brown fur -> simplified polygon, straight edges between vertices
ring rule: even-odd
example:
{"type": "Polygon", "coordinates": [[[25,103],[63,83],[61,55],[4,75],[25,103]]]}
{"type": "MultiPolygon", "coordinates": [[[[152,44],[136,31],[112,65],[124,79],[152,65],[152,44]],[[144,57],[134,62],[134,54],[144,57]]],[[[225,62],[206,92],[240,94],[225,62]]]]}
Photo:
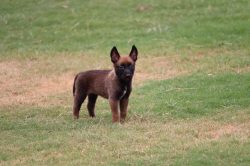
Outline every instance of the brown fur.
{"type": "Polygon", "coordinates": [[[93,70],[82,72],[76,75],[74,82],[73,89],[74,100],[73,113],[74,116],[77,120],[79,117],[79,112],[82,104],[88,95],[88,101],[87,108],[90,116],[95,118],[95,105],[97,97],[100,96],[109,100],[110,105],[112,113],[112,122],[124,122],[127,113],[127,109],[129,98],[132,88],[132,80],[134,72],[138,52],[135,46],[133,46],[129,56],[120,57],[120,56],[115,46],[112,48],[110,56],[114,66],[113,70],[93,70]],[[119,112],[119,106],[120,108],[120,115],[119,112]]]}

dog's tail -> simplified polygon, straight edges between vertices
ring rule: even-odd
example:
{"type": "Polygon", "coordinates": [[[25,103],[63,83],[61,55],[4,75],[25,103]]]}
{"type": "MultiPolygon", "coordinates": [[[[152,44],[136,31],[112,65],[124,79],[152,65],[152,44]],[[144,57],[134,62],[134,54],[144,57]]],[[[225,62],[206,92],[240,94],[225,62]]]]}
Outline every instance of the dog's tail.
{"type": "Polygon", "coordinates": [[[73,88],[73,96],[75,96],[75,83],[78,76],[78,74],[77,74],[74,79],[73,88]]]}

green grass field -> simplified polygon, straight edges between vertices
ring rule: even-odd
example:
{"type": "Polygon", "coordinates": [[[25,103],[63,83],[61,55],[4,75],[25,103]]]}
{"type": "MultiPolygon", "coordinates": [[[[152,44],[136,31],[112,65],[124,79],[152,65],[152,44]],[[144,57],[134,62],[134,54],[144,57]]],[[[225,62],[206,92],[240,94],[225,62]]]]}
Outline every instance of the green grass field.
{"type": "Polygon", "coordinates": [[[128,0],[120,1],[110,0],[106,1],[94,0],[90,1],[50,0],[0,0],[0,141],[0,165],[236,165],[250,165],[250,27],[250,2],[246,0],[215,0],[205,1],[193,0],[189,1],[179,0],[173,1],[167,0],[151,1],[128,0]],[[104,69],[112,67],[109,54],[111,48],[116,45],[121,54],[128,54],[133,44],[137,46],[139,53],[134,81],[133,91],[130,100],[128,117],[125,124],[112,124],[110,108],[106,100],[98,98],[96,109],[96,118],[87,117],[86,102],[82,107],[79,120],[73,120],[72,113],[72,86],[74,77],[78,72],[90,69],[104,69]]]}

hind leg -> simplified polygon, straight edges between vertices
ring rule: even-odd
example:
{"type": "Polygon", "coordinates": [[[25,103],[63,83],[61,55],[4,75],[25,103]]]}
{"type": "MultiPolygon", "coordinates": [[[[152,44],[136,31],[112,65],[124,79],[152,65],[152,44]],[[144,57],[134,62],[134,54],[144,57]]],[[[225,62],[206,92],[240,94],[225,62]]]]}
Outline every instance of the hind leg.
{"type": "Polygon", "coordinates": [[[97,95],[93,94],[89,94],[88,97],[88,102],[87,107],[89,114],[90,117],[95,117],[95,112],[94,112],[96,100],[97,99],[97,95]]]}
{"type": "Polygon", "coordinates": [[[74,98],[73,114],[74,118],[77,119],[79,118],[79,113],[81,106],[85,99],[87,95],[84,91],[78,91],[80,90],[76,91],[74,98]]]}

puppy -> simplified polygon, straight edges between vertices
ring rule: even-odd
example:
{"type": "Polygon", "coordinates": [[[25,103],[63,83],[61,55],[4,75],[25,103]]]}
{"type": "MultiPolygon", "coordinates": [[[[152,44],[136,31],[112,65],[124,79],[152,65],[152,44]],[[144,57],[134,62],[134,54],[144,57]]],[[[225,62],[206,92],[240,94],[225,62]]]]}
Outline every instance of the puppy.
{"type": "Polygon", "coordinates": [[[134,73],[135,69],[135,65],[137,58],[138,53],[137,49],[133,44],[130,54],[127,56],[121,56],[116,48],[117,47],[113,47],[110,54],[111,60],[113,64],[113,70],[91,70],[83,72],[77,74],[74,80],[73,89],[74,102],[73,109],[73,115],[75,119],[79,119],[79,112],[82,104],[87,96],[88,98],[87,109],[91,117],[95,117],[95,104],[98,96],[108,99],[112,114],[112,122],[124,122],[127,114],[127,110],[129,99],[130,94],[132,90],[132,80],[134,73]],[[120,107],[120,112],[118,111],[120,107]]]}

